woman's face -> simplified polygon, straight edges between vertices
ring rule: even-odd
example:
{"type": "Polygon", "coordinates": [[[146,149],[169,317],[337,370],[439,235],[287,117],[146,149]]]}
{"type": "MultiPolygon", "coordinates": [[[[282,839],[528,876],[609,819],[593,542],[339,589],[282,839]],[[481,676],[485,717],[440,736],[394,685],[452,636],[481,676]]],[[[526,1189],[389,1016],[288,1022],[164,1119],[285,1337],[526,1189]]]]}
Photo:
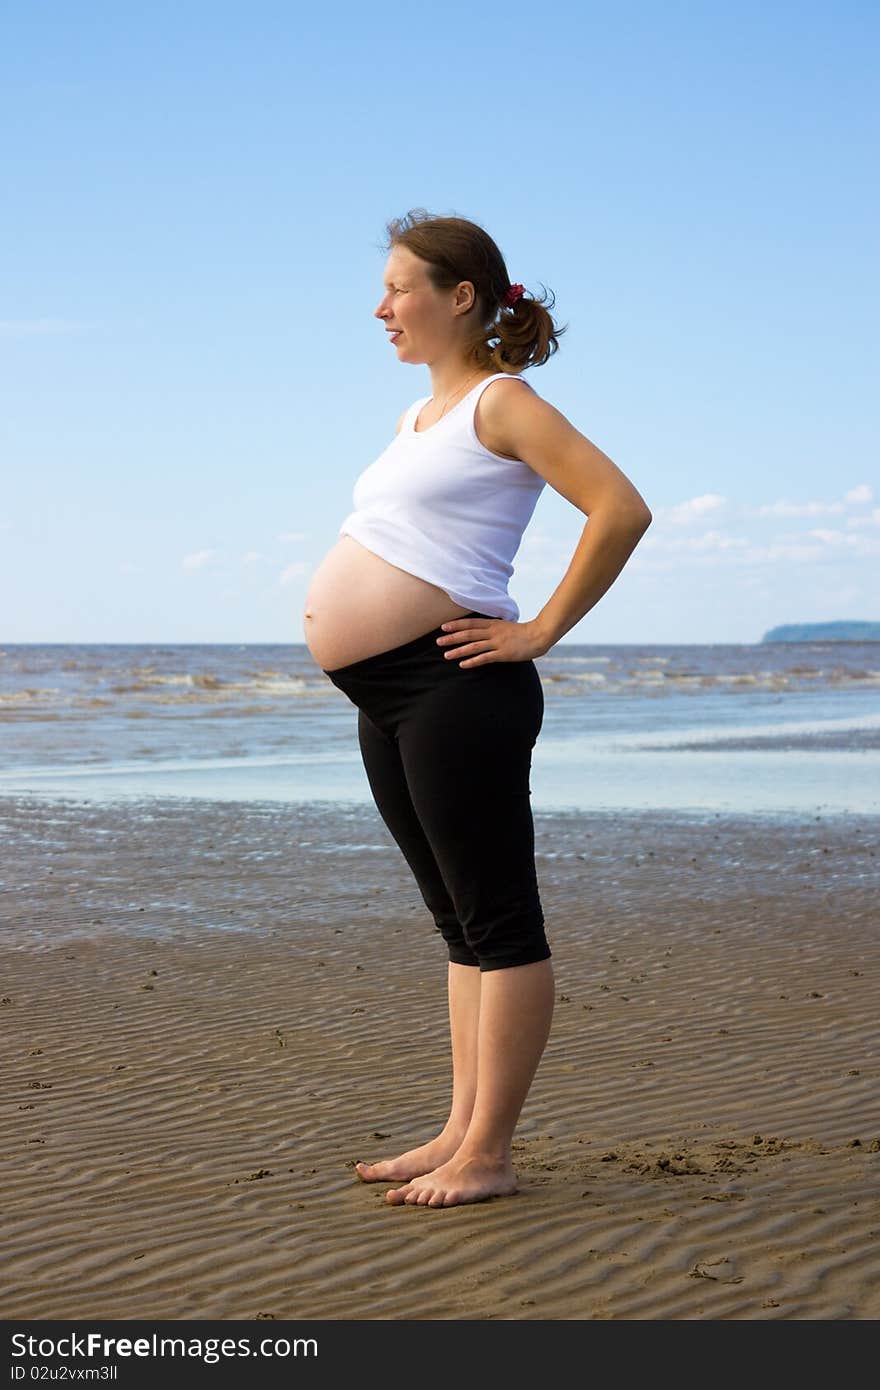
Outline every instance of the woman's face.
{"type": "Polygon", "coordinates": [[[415,363],[429,363],[443,356],[457,340],[463,324],[457,323],[462,311],[472,299],[461,288],[441,293],[429,282],[426,263],[402,245],[392,249],[385,266],[383,297],[373,315],[383,321],[386,331],[395,330],[396,335],[389,332],[389,340],[395,348],[399,360],[415,363]]]}

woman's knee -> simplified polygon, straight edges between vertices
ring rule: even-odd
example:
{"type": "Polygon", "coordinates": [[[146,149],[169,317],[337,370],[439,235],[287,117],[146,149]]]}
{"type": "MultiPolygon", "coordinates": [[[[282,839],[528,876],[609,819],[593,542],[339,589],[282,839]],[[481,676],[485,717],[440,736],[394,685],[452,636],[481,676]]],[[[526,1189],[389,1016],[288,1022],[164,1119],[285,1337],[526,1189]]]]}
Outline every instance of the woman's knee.
{"type": "Polygon", "coordinates": [[[546,935],[543,912],[537,899],[529,906],[522,905],[509,911],[502,910],[463,922],[464,936],[468,946],[478,960],[482,971],[523,965],[550,958],[551,952],[546,935]]]}

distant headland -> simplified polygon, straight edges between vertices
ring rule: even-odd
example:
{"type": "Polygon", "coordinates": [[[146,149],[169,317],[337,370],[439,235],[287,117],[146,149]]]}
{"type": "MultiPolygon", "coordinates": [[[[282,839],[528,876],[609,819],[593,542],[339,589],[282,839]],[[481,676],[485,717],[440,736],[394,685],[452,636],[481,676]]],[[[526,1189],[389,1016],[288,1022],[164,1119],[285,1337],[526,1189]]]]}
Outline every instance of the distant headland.
{"type": "Polygon", "coordinates": [[[820,640],[825,641],[880,641],[880,622],[844,621],[779,625],[769,630],[761,637],[761,642],[799,642],[820,640]]]}

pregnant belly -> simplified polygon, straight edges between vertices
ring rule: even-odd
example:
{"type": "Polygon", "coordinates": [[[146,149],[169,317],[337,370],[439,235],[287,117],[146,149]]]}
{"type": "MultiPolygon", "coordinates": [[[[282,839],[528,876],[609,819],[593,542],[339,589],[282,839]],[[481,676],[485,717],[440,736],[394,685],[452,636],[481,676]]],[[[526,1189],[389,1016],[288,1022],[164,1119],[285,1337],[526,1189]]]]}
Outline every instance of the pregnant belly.
{"type": "Polygon", "coordinates": [[[443,589],[400,569],[370,551],[350,536],[342,536],[328,553],[312,577],[304,609],[304,635],[312,657],[323,670],[332,670],[389,650],[426,633],[447,620],[466,615],[471,610],[457,605],[443,589]]]}

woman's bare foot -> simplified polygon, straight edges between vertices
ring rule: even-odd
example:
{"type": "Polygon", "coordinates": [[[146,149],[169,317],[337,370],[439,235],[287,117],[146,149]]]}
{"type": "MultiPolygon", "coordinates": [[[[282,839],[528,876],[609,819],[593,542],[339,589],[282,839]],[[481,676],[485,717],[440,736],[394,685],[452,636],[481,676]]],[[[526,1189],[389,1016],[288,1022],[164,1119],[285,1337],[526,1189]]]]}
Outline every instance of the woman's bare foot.
{"type": "Polygon", "coordinates": [[[391,1181],[405,1181],[431,1172],[451,1158],[458,1149],[464,1136],[464,1131],[448,1131],[444,1129],[434,1140],[394,1158],[372,1164],[361,1162],[355,1163],[355,1171],[364,1182],[391,1181]]]}
{"type": "Polygon", "coordinates": [[[496,1159],[483,1155],[468,1156],[459,1151],[455,1156],[434,1170],[414,1179],[404,1186],[386,1193],[386,1200],[393,1204],[405,1204],[438,1207],[480,1201],[495,1196],[511,1195],[518,1190],[516,1176],[510,1159],[496,1159]]]}

